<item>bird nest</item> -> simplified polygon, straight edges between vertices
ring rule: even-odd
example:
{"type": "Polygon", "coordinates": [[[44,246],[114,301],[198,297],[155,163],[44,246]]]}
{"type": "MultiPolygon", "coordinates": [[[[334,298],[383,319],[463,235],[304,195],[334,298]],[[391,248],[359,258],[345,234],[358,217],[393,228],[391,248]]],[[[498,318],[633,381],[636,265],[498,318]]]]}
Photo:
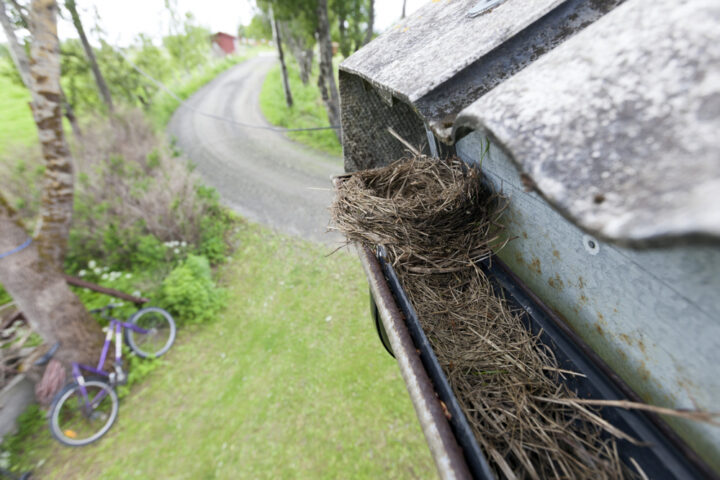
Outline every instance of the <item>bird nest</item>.
{"type": "Polygon", "coordinates": [[[619,458],[616,438],[631,439],[602,419],[592,408],[575,402],[578,397],[563,384],[561,377],[575,374],[561,369],[552,351],[527,329],[518,311],[514,311],[500,292],[492,286],[478,263],[503,246],[501,217],[505,199],[483,183],[481,173],[455,158],[441,161],[416,155],[382,168],[357,172],[341,179],[331,211],[334,224],[350,241],[369,246],[384,245],[394,267],[480,445],[496,473],[504,478],[622,478],[636,476],[619,458]]]}

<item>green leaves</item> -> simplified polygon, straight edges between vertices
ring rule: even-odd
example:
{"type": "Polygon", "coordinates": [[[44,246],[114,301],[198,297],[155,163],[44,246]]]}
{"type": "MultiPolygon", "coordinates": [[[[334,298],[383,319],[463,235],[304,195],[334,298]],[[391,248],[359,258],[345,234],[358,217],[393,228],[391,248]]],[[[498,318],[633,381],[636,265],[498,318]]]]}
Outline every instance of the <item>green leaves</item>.
{"type": "Polygon", "coordinates": [[[217,287],[212,279],[209,261],[203,256],[190,255],[182,265],[174,269],[164,280],[161,289],[162,302],[180,323],[202,323],[213,318],[218,311],[225,305],[225,291],[217,287]]]}

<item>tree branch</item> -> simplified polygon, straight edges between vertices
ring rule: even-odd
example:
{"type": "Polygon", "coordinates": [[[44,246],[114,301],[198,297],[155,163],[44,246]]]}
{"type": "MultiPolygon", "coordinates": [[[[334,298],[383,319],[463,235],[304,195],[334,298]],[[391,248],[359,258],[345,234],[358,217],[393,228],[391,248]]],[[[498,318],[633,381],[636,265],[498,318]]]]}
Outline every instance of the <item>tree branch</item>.
{"type": "Polygon", "coordinates": [[[15,9],[22,20],[26,25],[29,25],[28,14],[27,9],[19,4],[16,0],[9,0],[15,9]]]}
{"type": "Polygon", "coordinates": [[[9,51],[12,59],[24,85],[29,89],[31,85],[30,74],[30,68],[28,59],[25,50],[19,43],[15,35],[15,31],[11,22],[7,14],[5,2],[0,0],[0,22],[7,38],[9,51]]]}

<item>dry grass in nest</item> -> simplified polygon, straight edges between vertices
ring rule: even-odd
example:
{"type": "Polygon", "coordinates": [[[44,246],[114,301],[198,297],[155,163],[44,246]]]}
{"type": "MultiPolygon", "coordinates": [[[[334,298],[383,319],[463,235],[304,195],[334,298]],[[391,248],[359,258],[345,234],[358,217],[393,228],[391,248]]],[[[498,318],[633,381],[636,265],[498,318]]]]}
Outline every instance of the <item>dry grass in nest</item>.
{"type": "Polygon", "coordinates": [[[576,397],[560,380],[559,376],[573,373],[561,371],[552,351],[526,329],[520,317],[494,289],[477,264],[491,254],[492,248],[500,246],[502,199],[482,185],[479,172],[454,159],[436,161],[419,155],[382,168],[354,173],[340,182],[331,211],[334,223],[350,242],[358,242],[367,246],[384,245],[424,329],[484,452],[498,476],[508,478],[601,478],[614,479],[635,476],[620,460],[615,439],[601,434],[605,430],[620,438],[628,438],[603,420],[589,407],[572,402],[576,397]]]}
{"type": "Polygon", "coordinates": [[[501,212],[498,206],[499,197],[482,187],[477,170],[468,168],[459,160],[451,159],[445,162],[436,162],[423,157],[416,157],[406,161],[398,161],[385,168],[357,172],[342,182],[332,209],[332,219],[349,241],[370,245],[384,245],[390,250],[394,265],[415,273],[446,273],[466,269],[469,262],[476,263],[491,255],[491,247],[498,246],[499,238],[491,233],[501,228],[497,221],[501,212]]]}

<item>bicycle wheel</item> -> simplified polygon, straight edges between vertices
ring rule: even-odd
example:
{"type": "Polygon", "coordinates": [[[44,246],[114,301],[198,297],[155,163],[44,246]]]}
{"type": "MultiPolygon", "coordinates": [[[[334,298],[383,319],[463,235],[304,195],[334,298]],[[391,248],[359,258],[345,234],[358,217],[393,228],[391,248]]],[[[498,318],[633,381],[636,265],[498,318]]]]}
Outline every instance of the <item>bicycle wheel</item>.
{"type": "Polygon", "coordinates": [[[83,395],[79,384],[74,382],[68,384],[60,390],[53,401],[49,416],[51,433],[60,442],[69,446],[84,446],[96,441],[108,431],[116,420],[118,413],[118,398],[113,388],[102,379],[93,377],[85,380],[85,389],[87,393],[87,397],[83,395]]]}
{"type": "Polygon", "coordinates": [[[160,308],[154,307],[148,307],[140,310],[131,316],[129,322],[146,331],[147,333],[138,332],[128,328],[124,330],[126,342],[137,355],[143,358],[155,358],[160,356],[167,352],[173,344],[176,333],[176,327],[172,316],[166,311],[160,308]]]}

